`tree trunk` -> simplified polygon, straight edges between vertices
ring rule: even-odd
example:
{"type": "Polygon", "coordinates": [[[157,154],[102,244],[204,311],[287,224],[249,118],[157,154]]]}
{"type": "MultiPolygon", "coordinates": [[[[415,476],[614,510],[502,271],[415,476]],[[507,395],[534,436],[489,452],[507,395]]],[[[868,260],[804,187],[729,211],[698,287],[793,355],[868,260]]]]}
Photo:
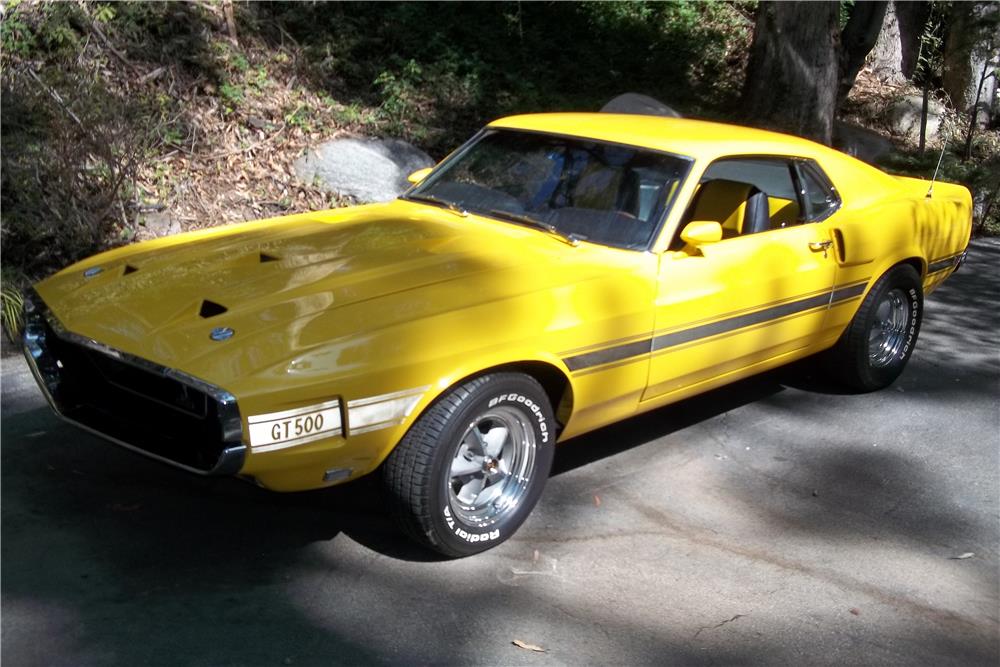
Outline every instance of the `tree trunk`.
{"type": "Polygon", "coordinates": [[[983,108],[976,110],[978,124],[984,124],[988,121],[989,111],[996,93],[996,77],[987,78],[981,93],[978,89],[983,68],[997,67],[999,40],[997,22],[1000,18],[1000,11],[997,4],[988,2],[956,2],[951,9],[949,26],[944,43],[943,85],[956,109],[970,112],[979,91],[983,108]]]}
{"type": "Polygon", "coordinates": [[[894,2],[890,2],[884,16],[881,28],[875,45],[869,54],[867,63],[873,74],[881,81],[888,84],[899,85],[905,82],[903,71],[903,56],[900,26],[894,2]]]}
{"type": "Polygon", "coordinates": [[[877,42],[889,2],[885,1],[857,2],[852,7],[849,18],[841,36],[841,45],[839,65],[838,107],[845,101],[867,56],[877,42]]]}
{"type": "Polygon", "coordinates": [[[918,56],[920,52],[920,44],[924,29],[930,14],[931,4],[925,0],[892,0],[898,25],[900,39],[901,61],[901,75],[907,79],[912,79],[918,66],[918,56]]]}
{"type": "Polygon", "coordinates": [[[795,133],[827,144],[831,143],[837,92],[839,35],[838,22],[839,2],[785,2],[763,1],[759,5],[743,94],[743,109],[750,118],[764,125],[795,133]]]}

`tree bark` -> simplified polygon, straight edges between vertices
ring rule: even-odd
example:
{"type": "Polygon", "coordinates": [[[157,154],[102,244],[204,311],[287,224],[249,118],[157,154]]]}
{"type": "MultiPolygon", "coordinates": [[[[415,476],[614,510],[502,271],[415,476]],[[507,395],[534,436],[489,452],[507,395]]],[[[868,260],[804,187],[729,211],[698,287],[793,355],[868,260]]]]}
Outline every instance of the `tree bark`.
{"type": "Polygon", "coordinates": [[[921,38],[928,19],[930,15],[931,4],[925,0],[892,0],[899,30],[901,59],[901,75],[907,79],[912,79],[917,69],[921,38]]]}
{"type": "Polygon", "coordinates": [[[900,27],[894,2],[889,2],[875,46],[871,51],[868,58],[868,65],[874,75],[885,84],[899,85],[905,82],[902,65],[903,57],[900,27]]]}
{"type": "Polygon", "coordinates": [[[848,21],[841,36],[841,46],[839,64],[838,107],[845,101],[867,56],[877,42],[889,3],[889,1],[856,2],[852,8],[848,21]]]}
{"type": "Polygon", "coordinates": [[[984,90],[979,91],[979,79],[983,69],[997,66],[1000,38],[997,34],[1000,10],[994,2],[956,2],[952,7],[949,19],[949,28],[945,36],[944,49],[943,85],[956,109],[970,112],[978,93],[984,101],[983,108],[976,110],[979,124],[986,124],[993,98],[996,93],[996,78],[992,77],[984,83],[984,90]]]}
{"type": "Polygon", "coordinates": [[[839,2],[785,2],[763,1],[759,4],[743,94],[743,109],[749,117],[763,125],[795,133],[827,144],[831,143],[833,120],[837,98],[839,33],[839,2]]]}

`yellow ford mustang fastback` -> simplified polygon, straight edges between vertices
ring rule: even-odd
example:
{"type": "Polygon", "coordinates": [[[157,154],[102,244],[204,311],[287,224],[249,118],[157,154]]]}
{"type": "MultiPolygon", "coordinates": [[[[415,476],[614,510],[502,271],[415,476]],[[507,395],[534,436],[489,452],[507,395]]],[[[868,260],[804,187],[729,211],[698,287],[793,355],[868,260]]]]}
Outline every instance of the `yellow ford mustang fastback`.
{"type": "Polygon", "coordinates": [[[238,475],[273,490],[292,491],[337,484],[379,470],[394,514],[407,534],[443,554],[458,556],[482,551],[510,537],[539,500],[556,442],[827,349],[843,381],[861,391],[887,386],[900,374],[916,343],[925,295],[959,266],[970,237],[971,194],[961,186],[891,176],[835,150],[790,136],[693,120],[613,114],[547,114],[505,118],[492,123],[428,173],[413,174],[415,186],[395,201],[202,230],[113,250],[75,264],[38,284],[26,305],[25,351],[41,387],[60,416],[121,445],[198,473],[238,475]]]}

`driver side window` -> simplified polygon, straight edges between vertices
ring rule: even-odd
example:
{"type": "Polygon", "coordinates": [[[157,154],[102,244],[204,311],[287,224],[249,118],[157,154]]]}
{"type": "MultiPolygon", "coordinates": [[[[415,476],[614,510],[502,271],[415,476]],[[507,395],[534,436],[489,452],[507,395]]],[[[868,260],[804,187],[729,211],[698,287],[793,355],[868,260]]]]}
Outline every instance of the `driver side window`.
{"type": "Polygon", "coordinates": [[[756,191],[748,193],[748,197],[756,196],[761,210],[748,211],[757,219],[748,223],[745,210],[743,224],[730,225],[734,232],[741,235],[781,228],[800,223],[803,219],[794,178],[794,167],[790,160],[778,158],[736,158],[717,161],[708,168],[701,179],[701,188],[712,181],[723,180],[747,184],[756,191]]]}

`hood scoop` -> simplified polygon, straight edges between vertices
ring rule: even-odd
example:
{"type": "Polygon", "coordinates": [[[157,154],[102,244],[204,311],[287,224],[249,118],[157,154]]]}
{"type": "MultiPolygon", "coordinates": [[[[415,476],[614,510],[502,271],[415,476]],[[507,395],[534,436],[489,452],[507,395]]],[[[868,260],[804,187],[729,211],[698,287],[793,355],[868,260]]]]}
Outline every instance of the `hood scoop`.
{"type": "Polygon", "coordinates": [[[274,262],[279,260],[279,258],[273,255],[263,252],[259,252],[259,262],[261,263],[274,262]]]}
{"type": "Polygon", "coordinates": [[[207,319],[224,313],[228,310],[225,306],[206,299],[202,301],[202,302],[199,312],[200,317],[207,319]]]}
{"type": "Polygon", "coordinates": [[[138,268],[128,264],[126,264],[123,271],[123,276],[126,275],[137,272],[138,268]]]}

